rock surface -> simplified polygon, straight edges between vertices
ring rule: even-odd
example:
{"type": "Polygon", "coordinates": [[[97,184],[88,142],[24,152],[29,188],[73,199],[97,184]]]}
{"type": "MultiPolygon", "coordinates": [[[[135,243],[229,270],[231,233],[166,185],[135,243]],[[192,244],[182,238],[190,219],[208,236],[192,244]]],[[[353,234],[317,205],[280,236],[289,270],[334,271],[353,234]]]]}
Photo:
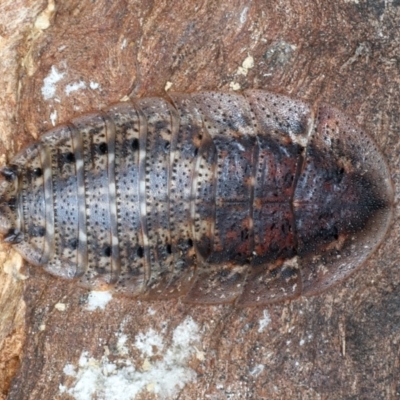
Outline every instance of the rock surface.
{"type": "MultiPolygon", "coordinates": [[[[3,245],[0,257],[0,399],[176,399],[400,399],[400,330],[399,213],[396,209],[394,223],[380,250],[349,280],[316,297],[260,308],[238,309],[231,306],[202,307],[185,305],[178,301],[148,303],[120,297],[108,298],[106,293],[91,293],[70,283],[52,277],[33,267],[22,265],[21,258],[3,245]]],[[[333,2],[314,0],[253,1],[217,2],[72,0],[65,2],[30,0],[5,1],[0,5],[0,104],[1,163],[55,124],[64,122],[86,111],[96,110],[127,96],[165,96],[165,90],[188,92],[204,89],[232,90],[260,88],[295,96],[310,102],[322,100],[344,111],[372,134],[388,159],[396,187],[400,178],[399,50],[400,40],[400,2],[361,0],[333,2]]]]}

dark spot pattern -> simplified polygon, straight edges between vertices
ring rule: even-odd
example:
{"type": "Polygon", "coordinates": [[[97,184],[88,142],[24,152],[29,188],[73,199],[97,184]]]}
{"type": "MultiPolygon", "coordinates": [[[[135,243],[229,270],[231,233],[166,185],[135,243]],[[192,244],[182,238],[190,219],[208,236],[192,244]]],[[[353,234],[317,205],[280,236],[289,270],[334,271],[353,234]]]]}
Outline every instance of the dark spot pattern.
{"type": "Polygon", "coordinates": [[[249,90],[242,94],[211,92],[171,95],[171,102],[154,97],[114,105],[101,112],[84,115],[54,129],[18,155],[0,171],[3,179],[0,188],[0,228],[4,241],[12,245],[31,263],[42,266],[55,275],[69,279],[75,278],[81,286],[92,288],[108,286],[119,293],[150,300],[180,297],[186,302],[212,304],[235,302],[241,306],[261,305],[318,293],[343,280],[362,264],[383,239],[390,223],[393,207],[393,188],[388,167],[373,140],[346,115],[327,105],[311,106],[303,101],[258,90],[249,90]]]}

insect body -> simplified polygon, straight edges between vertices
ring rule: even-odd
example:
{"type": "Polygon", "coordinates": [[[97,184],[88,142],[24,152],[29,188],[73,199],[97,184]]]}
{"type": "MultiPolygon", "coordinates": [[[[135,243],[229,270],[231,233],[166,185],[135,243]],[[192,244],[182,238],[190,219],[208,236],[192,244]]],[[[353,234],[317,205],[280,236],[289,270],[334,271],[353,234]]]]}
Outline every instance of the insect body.
{"type": "Polygon", "coordinates": [[[212,92],[171,95],[171,102],[158,98],[148,98],[114,105],[102,112],[87,115],[55,128],[16,156],[2,171],[3,181],[0,188],[0,228],[6,242],[11,243],[30,264],[40,265],[54,275],[76,280],[85,287],[111,286],[118,292],[146,299],[158,299],[184,296],[185,301],[197,303],[219,303],[236,301],[240,305],[257,305],[317,293],[346,277],[372,253],[386,233],[392,212],[393,190],[387,166],[372,140],[342,113],[326,105],[311,107],[301,101],[252,89],[242,95],[212,92]]]}

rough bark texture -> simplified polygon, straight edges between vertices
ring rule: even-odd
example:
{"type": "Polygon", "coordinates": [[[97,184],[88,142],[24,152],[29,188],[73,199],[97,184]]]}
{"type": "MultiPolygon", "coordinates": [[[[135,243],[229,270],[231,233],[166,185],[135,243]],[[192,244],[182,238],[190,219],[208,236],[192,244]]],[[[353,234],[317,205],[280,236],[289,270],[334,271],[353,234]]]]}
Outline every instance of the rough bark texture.
{"type": "MultiPolygon", "coordinates": [[[[112,298],[103,308],[90,309],[94,299],[87,291],[28,266],[20,271],[21,259],[5,246],[1,252],[0,295],[0,399],[145,399],[168,398],[193,399],[400,399],[400,284],[399,213],[397,209],[394,223],[385,242],[369,262],[347,281],[320,295],[264,308],[236,309],[230,306],[205,307],[185,305],[178,301],[147,303],[125,298],[112,298]]],[[[6,0],[0,5],[0,107],[1,161],[5,160],[52,126],[87,111],[99,109],[132,93],[136,96],[165,95],[164,88],[172,83],[171,90],[187,92],[205,89],[260,88],[292,95],[309,101],[322,100],[341,109],[353,117],[373,135],[388,159],[396,186],[400,178],[400,114],[397,109],[400,102],[400,1],[352,0],[342,1],[304,0],[202,1],[110,1],[70,0],[55,4],[41,0],[6,0]],[[254,67],[247,58],[244,68],[238,69],[249,55],[254,59],[254,67]]]]}

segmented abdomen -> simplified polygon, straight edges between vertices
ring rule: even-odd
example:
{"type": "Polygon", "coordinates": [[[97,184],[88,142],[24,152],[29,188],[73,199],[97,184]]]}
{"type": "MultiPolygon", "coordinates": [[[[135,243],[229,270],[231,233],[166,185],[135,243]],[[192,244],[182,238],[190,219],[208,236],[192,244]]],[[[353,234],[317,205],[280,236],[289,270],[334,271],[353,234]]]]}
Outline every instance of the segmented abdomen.
{"type": "Polygon", "coordinates": [[[154,299],[185,295],[186,301],[216,303],[238,300],[243,305],[261,304],[320,291],[346,276],[367,258],[359,252],[367,245],[371,252],[383,237],[390,219],[392,197],[390,180],[385,162],[370,138],[364,145],[372,155],[369,160],[363,160],[363,149],[352,147],[350,141],[364,138],[363,133],[352,126],[349,120],[336,110],[323,106],[313,110],[304,102],[260,91],[247,91],[244,95],[210,92],[187,95],[171,95],[172,103],[160,98],[150,98],[115,105],[102,112],[78,118],[49,132],[12,161],[18,170],[18,198],[21,234],[14,245],[32,263],[42,265],[53,274],[69,278],[76,277],[86,288],[113,284],[117,292],[154,299]],[[341,257],[350,266],[346,267],[337,261],[341,257]]]}

